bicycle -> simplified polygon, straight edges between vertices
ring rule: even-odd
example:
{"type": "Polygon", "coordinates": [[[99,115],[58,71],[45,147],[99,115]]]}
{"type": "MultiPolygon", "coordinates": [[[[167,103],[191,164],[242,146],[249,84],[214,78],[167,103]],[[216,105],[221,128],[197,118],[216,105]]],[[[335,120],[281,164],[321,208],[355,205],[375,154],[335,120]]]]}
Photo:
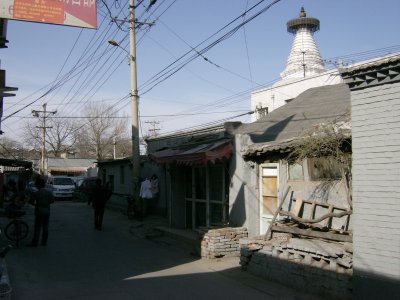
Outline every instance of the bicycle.
{"type": "Polygon", "coordinates": [[[19,243],[19,242],[27,237],[29,232],[29,228],[28,224],[24,221],[20,219],[20,218],[27,213],[23,210],[14,210],[16,211],[9,212],[7,216],[8,217],[14,219],[8,223],[5,228],[4,231],[5,236],[10,240],[15,242],[17,247],[19,243]]]}

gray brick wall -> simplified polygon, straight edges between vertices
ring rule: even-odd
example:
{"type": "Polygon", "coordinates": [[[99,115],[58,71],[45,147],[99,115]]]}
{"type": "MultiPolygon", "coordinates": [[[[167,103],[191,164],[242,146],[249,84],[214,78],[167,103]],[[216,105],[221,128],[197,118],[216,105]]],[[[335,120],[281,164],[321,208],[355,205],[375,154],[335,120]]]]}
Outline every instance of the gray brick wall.
{"type": "Polygon", "coordinates": [[[352,119],[353,159],[353,187],[354,217],[353,221],[354,229],[354,270],[363,274],[382,276],[391,279],[399,280],[400,276],[400,83],[393,83],[351,92],[352,119]]]}

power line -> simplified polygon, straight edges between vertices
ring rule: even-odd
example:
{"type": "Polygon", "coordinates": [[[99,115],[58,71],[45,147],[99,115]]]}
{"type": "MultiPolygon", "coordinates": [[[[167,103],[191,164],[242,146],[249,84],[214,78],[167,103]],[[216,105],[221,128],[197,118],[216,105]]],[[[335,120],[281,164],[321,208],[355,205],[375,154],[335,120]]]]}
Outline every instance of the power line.
{"type": "MultiPolygon", "coordinates": [[[[235,27],[201,50],[196,50],[196,53],[182,62],[178,62],[185,58],[189,54],[194,51],[192,50],[188,51],[177,60],[172,63],[166,67],[161,71],[148,80],[143,84],[142,88],[147,88],[141,95],[145,94],[161,83],[169,78],[180,70],[186,65],[218,44],[232,36],[237,30],[263,13],[281,0],[276,0],[271,3],[256,13],[252,16],[235,27]]],[[[241,15],[230,22],[211,36],[193,48],[197,49],[201,44],[204,44],[208,40],[217,35],[226,28],[228,27],[241,17],[243,14],[241,15]]],[[[266,0],[262,0],[256,4],[245,12],[243,13],[246,14],[266,0]]]]}
{"type": "MultiPolygon", "coordinates": [[[[206,112],[202,112],[204,113],[198,112],[194,113],[178,114],[168,114],[146,115],[141,115],[142,118],[147,118],[168,117],[189,116],[204,115],[208,115],[226,113],[244,112],[245,111],[247,112],[247,110],[230,110],[231,111],[226,111],[206,112]]],[[[87,119],[87,117],[83,116],[56,116],[58,117],[54,117],[54,119],[87,119]]],[[[106,117],[102,117],[98,116],[100,117],[90,117],[93,118],[99,118],[120,119],[128,119],[131,117],[129,116],[120,116],[106,117]]],[[[14,116],[12,117],[16,117],[24,119],[31,119],[35,117],[30,116],[14,116]]],[[[125,97],[129,97],[129,94],[128,96],[125,97]]]]}

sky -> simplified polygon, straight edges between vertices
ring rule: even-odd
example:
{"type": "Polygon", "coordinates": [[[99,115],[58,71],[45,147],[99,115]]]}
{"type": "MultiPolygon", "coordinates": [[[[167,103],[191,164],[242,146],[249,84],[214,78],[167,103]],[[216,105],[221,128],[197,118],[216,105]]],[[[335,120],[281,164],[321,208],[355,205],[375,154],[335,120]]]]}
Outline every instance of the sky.
{"type": "MultiPolygon", "coordinates": [[[[373,1],[369,0],[281,0],[268,7],[274,0],[159,0],[147,11],[148,0],[144,0],[136,9],[136,19],[142,22],[155,22],[152,26],[145,24],[136,30],[137,76],[139,95],[140,135],[148,134],[149,128],[157,128],[160,135],[188,128],[198,128],[226,121],[250,122],[250,102],[251,92],[269,86],[280,78],[279,74],[284,70],[294,36],[287,32],[286,21],[298,17],[302,5],[309,16],[317,18],[321,21],[320,30],[313,35],[322,57],[327,60],[327,67],[331,68],[338,59],[342,58],[349,63],[400,50],[400,17],[400,0],[373,1]],[[245,10],[255,7],[243,16],[245,10]],[[238,26],[247,20],[246,25],[238,26]]],[[[128,62],[129,41],[126,22],[122,20],[128,15],[127,0],[106,0],[107,7],[98,0],[97,29],[86,29],[48,24],[9,20],[7,34],[8,48],[0,50],[1,68],[7,71],[6,86],[19,87],[16,96],[5,98],[2,124],[3,136],[22,142],[24,123],[33,119],[31,111],[42,109],[43,103],[47,103],[47,110],[57,110],[55,118],[78,119],[89,102],[113,107],[130,125],[130,69],[128,62]],[[107,40],[116,40],[122,47],[112,47],[107,40]]]]}

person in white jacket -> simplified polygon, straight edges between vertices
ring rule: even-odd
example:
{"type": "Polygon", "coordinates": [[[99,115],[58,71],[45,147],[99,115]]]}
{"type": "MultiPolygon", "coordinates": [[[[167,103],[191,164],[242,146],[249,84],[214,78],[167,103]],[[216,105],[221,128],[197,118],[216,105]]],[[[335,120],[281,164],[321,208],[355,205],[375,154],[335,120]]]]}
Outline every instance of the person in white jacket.
{"type": "Polygon", "coordinates": [[[147,212],[147,210],[148,202],[153,198],[151,180],[150,182],[149,178],[146,178],[141,184],[140,190],[141,216],[142,218],[146,216],[147,212]]]}

